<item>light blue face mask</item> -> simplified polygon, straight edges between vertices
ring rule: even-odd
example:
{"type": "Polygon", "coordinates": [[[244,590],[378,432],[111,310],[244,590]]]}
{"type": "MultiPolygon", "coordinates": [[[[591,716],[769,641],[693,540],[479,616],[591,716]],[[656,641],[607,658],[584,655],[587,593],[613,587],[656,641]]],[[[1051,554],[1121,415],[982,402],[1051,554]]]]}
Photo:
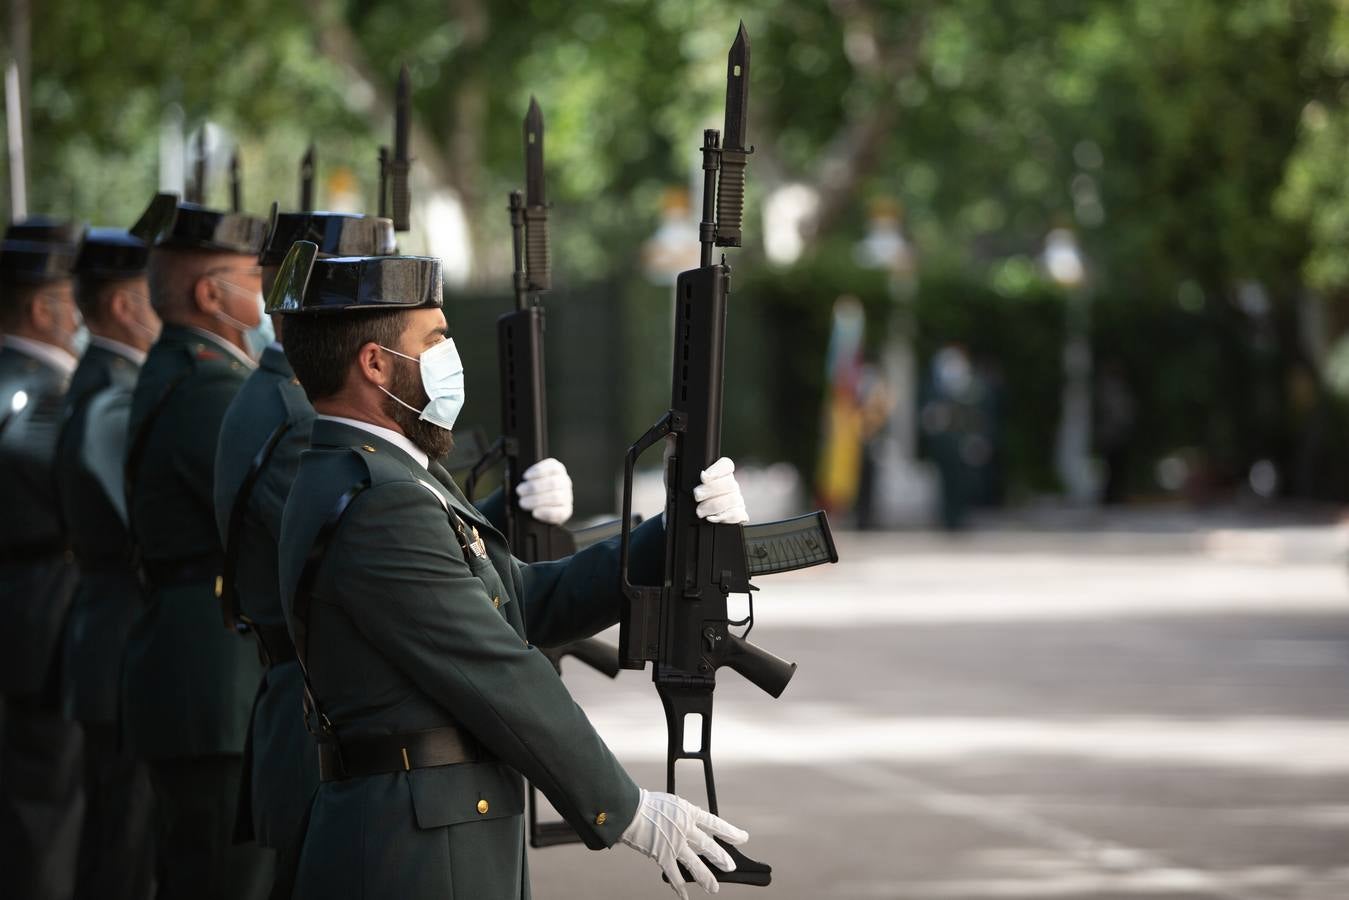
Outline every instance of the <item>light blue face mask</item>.
{"type": "Polygon", "coordinates": [[[452,430],[454,423],[462,409],[466,398],[465,379],[463,365],[453,339],[447,339],[425,350],[418,358],[381,346],[387,352],[419,364],[423,385],[429,400],[425,408],[419,411],[381,386],[381,390],[392,399],[410,410],[419,414],[420,419],[447,430],[452,430]]]}
{"type": "Polygon", "coordinates": [[[215,314],[243,332],[247,352],[254,360],[259,359],[262,353],[275,339],[275,332],[272,320],[265,310],[265,298],[261,291],[253,293],[222,279],[218,282],[235,292],[255,296],[260,318],[258,325],[251,327],[221,311],[215,314]]]}

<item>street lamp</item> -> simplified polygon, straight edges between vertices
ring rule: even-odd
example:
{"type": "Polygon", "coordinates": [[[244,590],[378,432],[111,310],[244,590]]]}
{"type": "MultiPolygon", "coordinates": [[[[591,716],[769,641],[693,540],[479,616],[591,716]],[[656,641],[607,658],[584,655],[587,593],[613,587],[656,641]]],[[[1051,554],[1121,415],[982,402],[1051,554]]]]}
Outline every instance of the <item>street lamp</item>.
{"type": "Polygon", "coordinates": [[[1070,500],[1077,504],[1086,505],[1096,500],[1098,479],[1091,457],[1091,391],[1092,357],[1089,333],[1090,311],[1084,262],[1074,233],[1068,228],[1056,228],[1047,235],[1042,261],[1049,275],[1066,292],[1066,325],[1062,359],[1063,371],[1062,406],[1055,447],[1055,468],[1070,500]]]}

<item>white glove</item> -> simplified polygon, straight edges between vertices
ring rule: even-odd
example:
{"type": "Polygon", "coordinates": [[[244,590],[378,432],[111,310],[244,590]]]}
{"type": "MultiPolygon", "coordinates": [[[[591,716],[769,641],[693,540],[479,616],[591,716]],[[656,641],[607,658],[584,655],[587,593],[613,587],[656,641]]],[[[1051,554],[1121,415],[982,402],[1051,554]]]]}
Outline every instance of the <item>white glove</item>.
{"type": "Polygon", "coordinates": [[[744,524],[749,520],[741,490],[733,474],[735,469],[734,463],[728,458],[722,457],[701,473],[701,485],[694,487],[694,499],[698,502],[696,513],[698,517],[713,523],[744,524]]]}
{"type": "Polygon", "coordinates": [[[525,470],[517,490],[520,508],[530,512],[536,520],[553,525],[561,525],[571,517],[573,510],[573,491],[572,482],[563,464],[551,456],[536,463],[525,470]]]}
{"type": "Polygon", "coordinates": [[[688,900],[686,883],[676,863],[683,863],[700,887],[709,894],[718,892],[719,884],[711,871],[699,857],[700,853],[724,872],[735,870],[734,860],[712,838],[718,837],[733,845],[740,845],[748,841],[748,833],[673,794],[643,790],[635,817],[621,836],[622,842],[657,862],[681,900],[688,900]]]}

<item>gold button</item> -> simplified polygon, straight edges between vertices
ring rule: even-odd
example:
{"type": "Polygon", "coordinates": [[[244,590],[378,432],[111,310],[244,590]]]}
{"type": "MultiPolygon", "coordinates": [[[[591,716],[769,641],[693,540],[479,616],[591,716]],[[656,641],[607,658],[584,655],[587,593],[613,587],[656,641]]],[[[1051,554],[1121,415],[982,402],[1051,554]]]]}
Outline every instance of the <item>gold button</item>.
{"type": "Polygon", "coordinates": [[[217,575],[215,579],[214,588],[214,594],[217,599],[221,598],[223,594],[223,576],[217,575]]]}
{"type": "Polygon", "coordinates": [[[601,826],[605,824],[607,820],[607,813],[601,812],[595,817],[595,823],[597,826],[601,826]]]}
{"type": "Polygon", "coordinates": [[[373,446],[368,444],[363,444],[361,449],[369,453],[375,453],[377,449],[373,446]]]}
{"type": "Polygon", "coordinates": [[[477,812],[480,814],[486,814],[489,810],[489,805],[488,800],[482,799],[477,802],[477,812]]]}
{"type": "Polygon", "coordinates": [[[499,609],[501,601],[499,596],[494,596],[492,600],[494,607],[499,609]]]}

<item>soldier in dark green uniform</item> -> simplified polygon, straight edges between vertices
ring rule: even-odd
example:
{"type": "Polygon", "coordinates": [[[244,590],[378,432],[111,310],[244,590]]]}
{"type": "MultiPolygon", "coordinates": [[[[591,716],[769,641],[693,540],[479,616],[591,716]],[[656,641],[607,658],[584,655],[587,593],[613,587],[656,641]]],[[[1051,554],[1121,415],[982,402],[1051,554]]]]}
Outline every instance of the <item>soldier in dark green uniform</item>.
{"type": "MultiPolygon", "coordinates": [[[[277,850],[277,878],[272,896],[289,897],[305,814],[319,782],[317,747],[302,718],[302,680],[278,595],[277,549],[283,508],[303,450],[308,448],[314,413],[285,356],[282,316],[273,316],[278,341],[270,345],[226,412],[216,457],[215,500],[217,525],[225,548],[224,601],[256,640],[268,667],[255,700],[235,837],[277,850]]],[[[259,258],[265,288],[269,289],[289,248],[299,239],[315,242],[320,258],[393,254],[395,238],[391,219],[327,212],[300,212],[275,215],[259,258]]],[[[560,524],[572,508],[570,481],[559,463],[547,486],[537,479],[533,514],[560,524]]],[[[500,490],[475,505],[495,524],[504,512],[500,490]]]]}
{"type": "Polygon", "coordinates": [[[31,220],[8,227],[0,254],[0,328],[5,333],[0,355],[0,495],[6,499],[0,523],[0,693],[3,697],[3,737],[0,746],[0,897],[42,899],[71,897],[82,812],[80,727],[62,717],[59,700],[59,639],[76,583],[76,571],[63,536],[52,473],[62,402],[78,358],[81,325],[69,272],[83,228],[47,220],[31,220]]]}
{"type": "MultiPolygon", "coordinates": [[[[216,455],[214,494],[216,523],[225,552],[223,595],[227,616],[252,634],[267,665],[253,708],[235,830],[236,840],[251,840],[277,851],[275,897],[287,897],[302,835],[302,823],[318,781],[317,749],[302,717],[302,682],[280,604],[276,556],[283,507],[302,451],[308,447],[314,413],[287,361],[280,341],[284,338],[279,317],[273,322],[278,340],[264,349],[257,369],[249,377],[226,411],[216,455]]],[[[386,255],[394,252],[395,238],[391,220],[350,214],[301,212],[275,215],[258,260],[267,289],[291,245],[300,238],[315,241],[323,255],[386,255]]]]}
{"type": "Polygon", "coordinates": [[[62,686],[64,714],[82,725],[85,737],[84,784],[86,807],[76,890],[78,898],[149,898],[153,884],[152,796],[145,765],[118,746],[117,727],[118,686],[127,633],[144,600],[126,522],[123,463],[132,392],[147,351],[158,336],[161,322],[151,306],[145,274],[148,247],[122,229],[97,228],[88,230],[75,261],[76,299],[90,333],[90,342],[74,374],[66,396],[56,454],[57,491],[68,540],[80,570],[80,579],[66,629],[62,686]]]}
{"type": "Polygon", "coordinates": [[[233,846],[232,831],[249,711],[262,669],[252,642],[223,627],[218,594],[223,555],[213,513],[215,453],[224,411],[256,363],[247,348],[266,343],[257,256],[266,224],[259,219],[177,203],[174,195],[159,195],[133,231],[151,244],[148,274],[151,300],[164,325],[142,368],[133,395],[126,462],[129,520],[147,584],[147,600],[128,637],[123,676],[123,732],[131,750],[147,761],[157,804],[159,898],[250,898],[267,896],[272,876],[272,853],[253,844],[233,846]]]}
{"type": "MultiPolygon", "coordinates": [[[[437,260],[407,257],[313,260],[314,244],[297,243],[270,293],[273,308],[285,314],[287,356],[318,414],[285,507],[279,551],[282,602],[306,679],[311,724],[320,736],[321,785],[314,799],[296,881],[295,898],[382,897],[492,900],[528,896],[521,774],[538,786],[593,850],[622,841],[657,860],[684,893],[675,860],[684,862],[709,892],[717,885],[696,852],[728,870],[733,864],[711,836],[741,843],[745,833],[671,794],[641,791],[621,768],[531,640],[545,647],[587,636],[617,621],[619,601],[616,540],[603,542],[561,561],[526,566],[514,560],[503,536],[472,506],[436,459],[451,446],[450,430],[464,399],[463,371],[441,310],[440,268],[437,260]]],[[[633,573],[654,581],[661,567],[664,523],[656,518],[633,532],[633,573]]],[[[733,477],[705,490],[700,516],[740,502],[733,477]]]]}

